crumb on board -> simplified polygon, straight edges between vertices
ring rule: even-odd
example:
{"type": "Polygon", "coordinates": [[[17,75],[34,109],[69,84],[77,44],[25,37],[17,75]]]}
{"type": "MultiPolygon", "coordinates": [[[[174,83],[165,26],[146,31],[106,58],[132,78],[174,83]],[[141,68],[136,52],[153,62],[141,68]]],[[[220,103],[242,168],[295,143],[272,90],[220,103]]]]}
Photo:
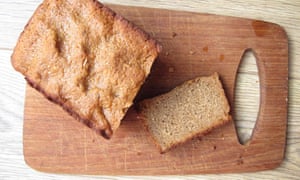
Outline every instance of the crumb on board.
{"type": "Polygon", "coordinates": [[[172,32],[172,36],[174,39],[177,35],[177,33],[176,32],[172,32]]]}
{"type": "Polygon", "coordinates": [[[194,55],[196,52],[192,50],[190,50],[189,53],[190,55],[194,55]]]}
{"type": "Polygon", "coordinates": [[[174,67],[169,67],[168,71],[171,73],[175,71],[174,67]]]}
{"type": "Polygon", "coordinates": [[[223,61],[225,57],[224,54],[221,54],[219,58],[221,62],[223,61]]]}
{"type": "Polygon", "coordinates": [[[203,51],[206,52],[208,52],[208,46],[204,46],[206,47],[203,47],[203,51]]]}

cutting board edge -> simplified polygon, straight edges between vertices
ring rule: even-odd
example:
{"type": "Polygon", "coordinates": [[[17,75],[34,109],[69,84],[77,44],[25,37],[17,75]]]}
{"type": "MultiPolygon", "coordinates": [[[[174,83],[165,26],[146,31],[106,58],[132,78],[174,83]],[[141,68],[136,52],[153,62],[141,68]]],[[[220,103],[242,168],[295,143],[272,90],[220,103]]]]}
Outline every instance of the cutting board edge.
{"type": "Polygon", "coordinates": [[[213,171],[205,172],[201,171],[190,173],[159,173],[155,172],[151,173],[150,171],[138,171],[139,172],[138,174],[136,170],[135,172],[121,173],[109,173],[101,172],[97,173],[89,172],[81,172],[83,173],[66,171],[56,169],[50,170],[46,168],[42,168],[37,166],[34,166],[30,161],[28,157],[29,156],[24,156],[24,160],[27,166],[36,171],[44,173],[71,175],[86,175],[107,176],[157,176],[161,175],[165,176],[174,175],[201,175],[220,174],[218,175],[225,174],[230,174],[235,173],[233,174],[244,173],[253,173],[260,172],[268,170],[272,170],[276,169],[280,167],[284,161],[283,158],[281,161],[270,164],[264,167],[259,167],[247,169],[239,169],[232,171],[233,170],[228,170],[218,171],[218,172],[211,170],[213,171]]]}

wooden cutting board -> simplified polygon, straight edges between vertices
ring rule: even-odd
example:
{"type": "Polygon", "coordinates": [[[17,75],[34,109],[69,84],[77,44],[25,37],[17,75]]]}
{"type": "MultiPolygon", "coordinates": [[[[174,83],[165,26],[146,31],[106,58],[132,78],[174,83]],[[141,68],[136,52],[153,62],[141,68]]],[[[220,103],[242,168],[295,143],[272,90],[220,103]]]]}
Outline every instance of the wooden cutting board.
{"type": "Polygon", "coordinates": [[[137,101],[144,98],[154,96],[168,91],[184,81],[195,77],[219,72],[222,81],[233,112],[234,112],[234,90],[237,71],[243,53],[248,49],[252,49],[256,54],[260,80],[260,95],[261,99],[258,118],[251,141],[246,145],[239,144],[235,129],[234,121],[214,131],[210,134],[202,138],[197,138],[165,154],[160,154],[137,119],[135,110],[131,108],[122,122],[121,126],[111,140],[105,140],[83,125],[75,120],[60,108],[47,100],[41,95],[31,88],[27,86],[24,120],[24,152],[25,160],[29,166],[40,171],[58,173],[87,174],[116,175],[138,175],[183,174],[245,172],[269,169],[277,167],[283,161],[285,149],[287,120],[288,73],[288,47],[286,34],[280,26],[270,23],[253,20],[196,13],[111,5],[111,8],[144,29],[162,44],[163,50],[153,67],[150,76],[137,97],[137,101]]]}

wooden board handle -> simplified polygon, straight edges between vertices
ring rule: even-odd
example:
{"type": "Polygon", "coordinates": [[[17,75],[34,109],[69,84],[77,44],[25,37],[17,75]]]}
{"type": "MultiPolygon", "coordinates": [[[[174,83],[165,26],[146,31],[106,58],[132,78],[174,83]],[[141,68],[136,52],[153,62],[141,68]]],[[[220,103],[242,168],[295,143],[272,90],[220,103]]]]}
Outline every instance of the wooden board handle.
{"type": "MultiPolygon", "coordinates": [[[[257,36],[256,41],[251,41],[249,44],[249,48],[245,49],[245,51],[249,49],[253,51],[256,57],[260,84],[260,102],[259,111],[256,124],[251,138],[248,145],[250,145],[259,141],[269,141],[273,139],[274,143],[281,142],[283,147],[285,146],[285,140],[278,140],[278,138],[286,138],[287,111],[288,89],[288,54],[287,37],[285,31],[278,25],[260,21],[252,21],[252,26],[256,36],[257,36]],[[262,46],[265,46],[268,45],[268,49],[262,49],[262,46]],[[272,133],[275,129],[279,129],[276,133],[272,133]],[[279,33],[282,37],[277,37],[279,33]]],[[[284,147],[281,154],[284,155],[284,147]]]]}

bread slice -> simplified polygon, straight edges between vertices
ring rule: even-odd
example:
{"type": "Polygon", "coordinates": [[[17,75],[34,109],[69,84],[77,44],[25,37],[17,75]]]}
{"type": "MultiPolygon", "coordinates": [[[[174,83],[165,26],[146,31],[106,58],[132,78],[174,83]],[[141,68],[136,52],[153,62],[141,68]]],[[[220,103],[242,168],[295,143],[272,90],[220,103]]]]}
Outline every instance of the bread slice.
{"type": "Polygon", "coordinates": [[[47,98],[60,105],[72,115],[91,128],[106,138],[110,138],[119,126],[121,121],[127,110],[132,104],[134,98],[150,71],[152,64],[158,55],[160,49],[159,45],[144,32],[113,11],[96,0],[45,0],[37,9],[22,33],[12,55],[12,63],[15,69],[24,75],[29,84],[44,94],[47,98]]]}
{"type": "Polygon", "coordinates": [[[185,142],[193,137],[203,135],[215,128],[227,122],[231,119],[229,113],[230,108],[217,73],[215,73],[211,76],[207,77],[199,77],[186,82],[167,93],[150,99],[147,99],[139,103],[139,118],[143,120],[145,125],[159,148],[161,153],[168,151],[171,148],[185,142]]]}

